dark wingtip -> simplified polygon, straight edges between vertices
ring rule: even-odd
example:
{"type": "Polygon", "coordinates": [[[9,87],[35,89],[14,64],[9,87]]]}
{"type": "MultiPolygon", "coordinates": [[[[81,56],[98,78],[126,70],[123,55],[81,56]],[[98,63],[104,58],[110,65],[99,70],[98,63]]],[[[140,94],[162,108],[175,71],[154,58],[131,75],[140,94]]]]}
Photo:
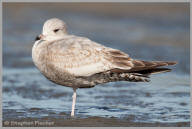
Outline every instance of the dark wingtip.
{"type": "Polygon", "coordinates": [[[167,64],[170,65],[174,65],[178,63],[177,61],[168,61],[167,64]]]}

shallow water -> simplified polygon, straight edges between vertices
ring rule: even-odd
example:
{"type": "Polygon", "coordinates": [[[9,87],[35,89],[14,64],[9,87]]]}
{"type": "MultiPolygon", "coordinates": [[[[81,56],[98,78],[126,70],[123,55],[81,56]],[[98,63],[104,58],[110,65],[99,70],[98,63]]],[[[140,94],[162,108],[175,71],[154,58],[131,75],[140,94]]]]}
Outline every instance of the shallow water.
{"type": "MultiPolygon", "coordinates": [[[[120,82],[110,83],[103,85],[99,85],[93,88],[87,89],[77,89],[77,96],[76,113],[77,117],[84,118],[93,116],[108,117],[113,117],[122,119],[129,117],[133,117],[133,122],[179,122],[177,121],[188,122],[189,120],[189,111],[190,107],[189,103],[190,99],[190,94],[189,77],[186,75],[177,75],[169,73],[165,73],[167,74],[156,75],[151,78],[151,82],[147,83],[134,83],[120,82]]],[[[24,69],[4,69],[3,86],[3,113],[4,111],[3,118],[6,119],[13,119],[30,117],[33,118],[41,118],[46,116],[55,117],[64,117],[68,118],[70,114],[72,98],[71,97],[72,93],[72,89],[66,87],[58,86],[48,81],[34,68],[28,69],[22,70],[24,69]]]]}
{"type": "MultiPolygon", "coordinates": [[[[122,16],[118,16],[114,13],[109,15],[96,12],[77,12],[68,10],[61,14],[62,7],[58,6],[46,8],[46,6],[39,6],[31,5],[26,7],[20,6],[16,16],[12,14],[19,7],[12,5],[4,8],[3,37],[3,121],[32,121],[36,120],[45,121],[49,120],[55,122],[54,126],[189,126],[190,116],[190,78],[189,73],[190,69],[189,54],[189,18],[185,11],[181,12],[174,11],[171,13],[162,13],[158,9],[149,15],[145,14],[144,16],[136,11],[132,14],[127,14],[122,16]],[[72,119],[70,117],[72,98],[72,89],[67,87],[56,85],[46,79],[35,67],[31,58],[31,48],[33,44],[35,36],[39,34],[44,21],[48,18],[56,16],[63,19],[68,23],[70,33],[88,37],[107,46],[119,49],[129,54],[131,57],[144,60],[167,60],[178,61],[177,65],[171,67],[173,72],[154,75],[151,78],[151,82],[147,83],[116,82],[99,85],[93,88],[87,89],[77,89],[76,118],[72,119]],[[27,18],[30,12],[31,17],[27,18]]],[[[2,123],[6,126],[11,126],[10,124],[2,123]]],[[[133,10],[139,8],[135,6],[133,10]]]]}

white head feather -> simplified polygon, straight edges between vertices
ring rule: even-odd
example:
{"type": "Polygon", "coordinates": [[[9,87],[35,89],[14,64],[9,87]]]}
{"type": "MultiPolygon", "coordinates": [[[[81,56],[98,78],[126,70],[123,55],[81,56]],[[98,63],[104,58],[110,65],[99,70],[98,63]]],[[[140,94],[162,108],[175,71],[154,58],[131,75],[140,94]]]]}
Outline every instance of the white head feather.
{"type": "Polygon", "coordinates": [[[67,33],[66,24],[61,20],[57,18],[53,18],[48,20],[44,23],[42,32],[43,38],[43,40],[47,40],[50,41],[59,39],[65,36],[66,34],[67,36],[67,33]]]}

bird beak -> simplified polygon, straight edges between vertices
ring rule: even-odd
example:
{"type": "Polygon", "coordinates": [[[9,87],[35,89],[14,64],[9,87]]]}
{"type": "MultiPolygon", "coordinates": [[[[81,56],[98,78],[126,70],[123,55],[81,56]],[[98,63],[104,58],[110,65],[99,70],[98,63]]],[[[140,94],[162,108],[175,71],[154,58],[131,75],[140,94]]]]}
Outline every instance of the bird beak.
{"type": "Polygon", "coordinates": [[[42,40],[45,36],[42,34],[40,34],[40,35],[36,37],[35,41],[40,40],[42,40]]]}

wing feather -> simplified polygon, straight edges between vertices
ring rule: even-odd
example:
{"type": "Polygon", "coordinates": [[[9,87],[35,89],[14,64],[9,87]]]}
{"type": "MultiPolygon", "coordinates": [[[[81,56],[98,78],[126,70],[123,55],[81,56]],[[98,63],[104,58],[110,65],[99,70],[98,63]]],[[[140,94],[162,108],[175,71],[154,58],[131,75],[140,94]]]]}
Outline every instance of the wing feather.
{"type": "Polygon", "coordinates": [[[109,70],[113,67],[109,61],[105,59],[106,54],[105,56],[104,50],[105,52],[106,47],[105,47],[85,38],[83,38],[73,37],[72,41],[71,38],[58,41],[55,41],[55,43],[48,46],[48,53],[49,53],[47,57],[50,64],[53,65],[62,71],[68,72],[76,76],[89,76],[93,74],[109,70]]]}
{"type": "Polygon", "coordinates": [[[129,57],[129,55],[119,50],[106,47],[90,40],[86,38],[82,37],[72,36],[67,37],[69,38],[62,39],[49,44],[47,50],[48,48],[48,53],[47,57],[48,63],[52,65],[61,71],[67,72],[76,76],[88,76],[105,71],[117,69],[129,72],[149,69],[157,67],[171,65],[175,64],[175,62],[169,62],[147,61],[135,60],[129,57]]]}

